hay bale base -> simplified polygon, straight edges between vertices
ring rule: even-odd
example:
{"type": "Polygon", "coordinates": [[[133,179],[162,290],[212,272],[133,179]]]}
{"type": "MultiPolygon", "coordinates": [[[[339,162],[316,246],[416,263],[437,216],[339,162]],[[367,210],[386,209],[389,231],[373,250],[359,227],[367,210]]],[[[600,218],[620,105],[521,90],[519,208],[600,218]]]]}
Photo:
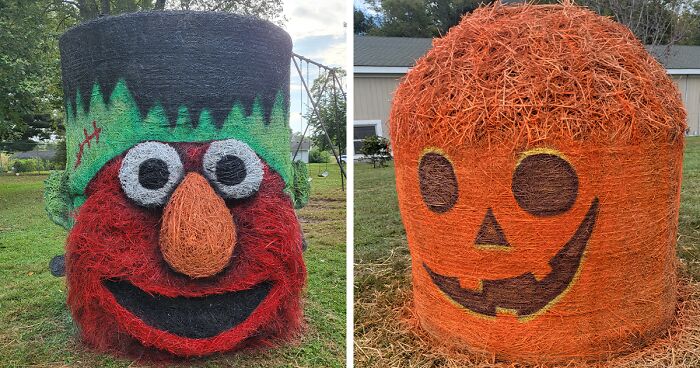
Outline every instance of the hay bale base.
{"type": "Polygon", "coordinates": [[[674,322],[664,336],[645,348],[630,354],[611,358],[600,362],[572,362],[560,365],[530,365],[500,361],[496,356],[472,352],[444,345],[444,341],[438,341],[420,327],[418,319],[413,310],[410,283],[398,281],[386,286],[385,291],[376,291],[358,296],[355,303],[356,317],[355,332],[355,364],[359,367],[369,366],[376,367],[416,367],[429,366],[491,368],[524,367],[540,368],[551,367],[583,368],[668,367],[688,368],[700,366],[700,282],[694,281],[681,271],[678,283],[679,298],[674,322]]]}

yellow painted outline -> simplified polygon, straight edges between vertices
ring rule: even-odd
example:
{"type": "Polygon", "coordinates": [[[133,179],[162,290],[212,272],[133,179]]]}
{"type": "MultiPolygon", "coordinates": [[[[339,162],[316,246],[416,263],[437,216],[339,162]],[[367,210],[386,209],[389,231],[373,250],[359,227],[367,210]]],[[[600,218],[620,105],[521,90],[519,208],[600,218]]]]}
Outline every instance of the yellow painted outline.
{"type": "MultiPolygon", "coordinates": [[[[565,289],[557,296],[553,299],[546,305],[533,314],[517,318],[519,322],[524,323],[528,322],[539,316],[550,309],[553,305],[560,301],[577,282],[580,276],[581,270],[586,258],[586,254],[588,250],[588,243],[581,257],[580,263],[578,268],[574,276],[565,289]]],[[[594,226],[595,229],[595,223],[594,226]]]]}
{"type": "MultiPolygon", "coordinates": [[[[580,277],[581,271],[585,262],[588,251],[588,243],[587,243],[583,253],[578,267],[575,274],[572,279],[564,290],[543,307],[536,312],[532,314],[520,317],[517,317],[518,322],[525,323],[532,320],[546,312],[562,299],[577,282],[580,277]]],[[[441,294],[452,304],[459,309],[464,310],[468,314],[481,319],[492,321],[496,320],[499,314],[507,314],[517,316],[517,312],[515,310],[511,309],[496,307],[496,316],[488,316],[473,311],[463,306],[455,301],[438,287],[434,288],[441,294]]],[[[483,292],[483,280],[480,280],[478,287],[475,291],[483,292]]],[[[432,283],[432,279],[428,273],[428,278],[432,283]]],[[[427,275],[427,270],[423,270],[427,275]]]]}
{"type": "Polygon", "coordinates": [[[446,158],[450,163],[453,167],[453,171],[454,169],[454,163],[446,152],[442,149],[437,147],[430,146],[425,148],[424,148],[420,155],[419,156],[419,162],[426,154],[431,153],[435,153],[440,155],[446,158]]]}
{"type": "Polygon", "coordinates": [[[573,167],[573,165],[569,159],[565,155],[559,151],[552,148],[543,147],[539,148],[535,148],[524,152],[520,154],[520,156],[517,161],[515,167],[519,166],[522,161],[526,158],[533,155],[540,154],[548,154],[556,156],[564,160],[568,163],[573,167]]]}
{"type": "Polygon", "coordinates": [[[475,248],[486,251],[509,251],[514,250],[512,246],[499,245],[495,244],[476,244],[475,242],[475,248]]]}
{"type": "MultiPolygon", "coordinates": [[[[577,282],[580,277],[581,271],[585,262],[588,249],[588,243],[581,256],[579,265],[574,276],[567,286],[563,291],[535,313],[517,318],[518,322],[522,323],[526,323],[541,315],[549,310],[564,297],[577,282]]],[[[451,304],[473,316],[484,320],[495,321],[499,315],[508,314],[508,315],[517,316],[517,311],[512,309],[496,307],[496,316],[488,316],[473,311],[456,302],[439,288],[435,289],[446,298],[451,304]]],[[[541,147],[528,150],[520,154],[515,166],[517,168],[524,159],[530,156],[538,154],[549,154],[563,159],[573,167],[574,166],[566,155],[553,148],[541,147]]],[[[477,249],[486,250],[509,251],[514,247],[491,244],[475,245],[477,249]]],[[[451,159],[442,149],[435,147],[425,147],[420,156],[420,160],[426,153],[436,153],[441,155],[454,165],[451,159]]],[[[475,291],[483,292],[483,280],[480,280],[478,287],[475,291]]],[[[422,271],[427,273],[427,269],[422,271]]],[[[428,278],[432,281],[429,274],[428,278]]]]}
{"type": "MultiPolygon", "coordinates": [[[[429,146],[429,147],[424,148],[419,157],[418,163],[418,167],[420,166],[420,162],[426,154],[431,153],[438,154],[448,160],[452,168],[452,171],[455,177],[455,180],[457,184],[457,200],[459,200],[460,191],[459,190],[460,186],[459,184],[459,180],[455,171],[455,165],[451,158],[447,154],[443,149],[436,147],[429,146]]],[[[424,206],[428,207],[424,199],[422,199],[421,202],[424,206]]],[[[443,215],[451,211],[449,210],[444,213],[435,213],[438,215],[443,215]]],[[[419,188],[420,191],[420,177],[418,177],[419,188]]],[[[420,175],[418,172],[419,170],[417,170],[418,176],[420,175]]]]}

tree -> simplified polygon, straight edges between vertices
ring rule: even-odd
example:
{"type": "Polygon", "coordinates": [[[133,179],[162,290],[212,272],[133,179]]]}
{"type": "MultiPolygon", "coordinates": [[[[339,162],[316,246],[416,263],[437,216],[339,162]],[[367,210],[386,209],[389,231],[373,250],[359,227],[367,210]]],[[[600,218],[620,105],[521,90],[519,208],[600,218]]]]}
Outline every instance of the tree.
{"type": "Polygon", "coordinates": [[[360,9],[355,7],[354,9],[353,16],[354,25],[353,30],[354,34],[364,35],[376,28],[375,19],[374,17],[364,12],[360,9]]]}
{"type": "Polygon", "coordinates": [[[360,151],[365,157],[373,163],[374,169],[378,165],[382,167],[386,166],[386,162],[391,160],[390,147],[389,141],[385,138],[374,135],[371,135],[364,138],[360,151]]]}
{"type": "Polygon", "coordinates": [[[198,10],[217,11],[232,12],[240,14],[255,16],[264,19],[269,20],[281,26],[286,20],[282,14],[283,8],[283,0],[180,0],[179,4],[173,5],[169,4],[168,8],[172,9],[189,10],[198,10]]]}
{"type": "MultiPolygon", "coordinates": [[[[693,45],[700,45],[700,0],[576,0],[576,4],[585,6],[602,15],[609,16],[628,27],[639,40],[648,45],[670,45],[678,43],[693,45]]],[[[450,28],[458,23],[463,15],[471,12],[481,5],[493,3],[492,0],[367,0],[368,5],[378,14],[375,22],[377,26],[365,32],[370,35],[406,37],[438,37],[445,34],[450,28]]],[[[561,0],[534,0],[537,4],[558,3],[561,0]]],[[[356,13],[356,22],[363,19],[356,13]]],[[[527,2],[523,0],[509,2],[527,2]]]]}
{"type": "Polygon", "coordinates": [[[0,47],[0,151],[22,151],[31,150],[39,140],[48,140],[56,130],[60,130],[62,99],[57,38],[64,28],[73,24],[69,22],[61,24],[56,14],[48,11],[44,1],[18,1],[0,0],[0,44],[4,46],[0,47]]]}
{"type": "Polygon", "coordinates": [[[281,24],[285,21],[282,12],[282,0],[91,0],[0,0],[0,78],[0,151],[11,151],[31,150],[38,142],[63,135],[63,93],[61,85],[58,37],[71,26],[103,15],[148,10],[179,9],[188,10],[211,10],[233,12],[256,16],[281,24]]]}
{"type": "Polygon", "coordinates": [[[699,2],[694,0],[580,0],[578,4],[586,6],[599,14],[613,17],[616,21],[627,26],[638,39],[647,45],[670,45],[678,43],[684,39],[697,25],[699,2]]]}
{"type": "Polygon", "coordinates": [[[403,37],[432,37],[436,36],[433,21],[426,5],[427,0],[370,0],[369,5],[379,14],[378,19],[379,25],[369,34],[380,36],[403,37]]]}
{"type": "Polygon", "coordinates": [[[341,154],[345,152],[346,128],[346,100],[337,83],[345,76],[345,72],[340,68],[336,68],[332,70],[335,73],[337,81],[332,77],[332,74],[326,71],[322,72],[319,77],[314,80],[311,89],[311,93],[318,109],[322,121],[319,120],[310,102],[304,116],[312,129],[310,137],[316,147],[322,150],[331,151],[331,144],[338,149],[341,154]],[[329,144],[321,123],[323,124],[331,140],[329,144]]]}
{"type": "Polygon", "coordinates": [[[378,13],[377,20],[378,26],[368,31],[369,35],[400,37],[438,37],[445,34],[449,29],[460,21],[462,16],[473,11],[482,4],[490,4],[495,0],[368,0],[369,6],[378,13]]]}

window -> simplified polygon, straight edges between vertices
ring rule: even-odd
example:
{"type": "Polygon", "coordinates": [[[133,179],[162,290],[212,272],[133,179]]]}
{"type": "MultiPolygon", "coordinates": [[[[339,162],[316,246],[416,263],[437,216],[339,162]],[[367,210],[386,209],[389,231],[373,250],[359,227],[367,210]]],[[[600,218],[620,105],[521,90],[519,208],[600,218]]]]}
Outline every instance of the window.
{"type": "Polygon", "coordinates": [[[360,151],[364,138],[372,135],[383,136],[381,120],[355,120],[353,128],[353,141],[354,145],[355,155],[360,155],[360,151]]]}

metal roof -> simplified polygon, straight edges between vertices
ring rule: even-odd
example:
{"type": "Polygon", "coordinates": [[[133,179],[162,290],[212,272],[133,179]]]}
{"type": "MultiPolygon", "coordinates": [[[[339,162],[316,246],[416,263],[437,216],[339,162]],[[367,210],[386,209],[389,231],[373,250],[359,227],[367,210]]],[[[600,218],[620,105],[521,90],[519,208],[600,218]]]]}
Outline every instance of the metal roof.
{"type": "MultiPolygon", "coordinates": [[[[300,150],[301,151],[306,151],[310,150],[311,142],[308,138],[304,138],[301,145],[300,150]]],[[[295,136],[294,135],[291,139],[290,146],[292,152],[295,152],[299,144],[299,138],[295,136]]]]}
{"type": "Polygon", "coordinates": [[[46,160],[52,160],[56,154],[56,150],[50,150],[35,150],[15,153],[12,157],[14,159],[23,159],[36,158],[46,160]]]}
{"type": "Polygon", "coordinates": [[[647,46],[647,50],[653,55],[668,69],[696,69],[700,68],[700,46],[685,46],[675,45],[670,47],[666,46],[647,46]]]}
{"type": "MultiPolygon", "coordinates": [[[[426,53],[432,45],[432,38],[375,37],[355,35],[354,40],[354,66],[386,67],[412,67],[415,61],[426,53]]],[[[666,46],[648,46],[647,49],[668,69],[700,69],[700,46],[683,46],[675,45],[670,47],[666,46]]]]}
{"type": "Polygon", "coordinates": [[[368,36],[354,36],[354,66],[391,66],[408,67],[413,66],[416,60],[425,54],[432,44],[432,39],[428,38],[375,37],[368,36]]]}

